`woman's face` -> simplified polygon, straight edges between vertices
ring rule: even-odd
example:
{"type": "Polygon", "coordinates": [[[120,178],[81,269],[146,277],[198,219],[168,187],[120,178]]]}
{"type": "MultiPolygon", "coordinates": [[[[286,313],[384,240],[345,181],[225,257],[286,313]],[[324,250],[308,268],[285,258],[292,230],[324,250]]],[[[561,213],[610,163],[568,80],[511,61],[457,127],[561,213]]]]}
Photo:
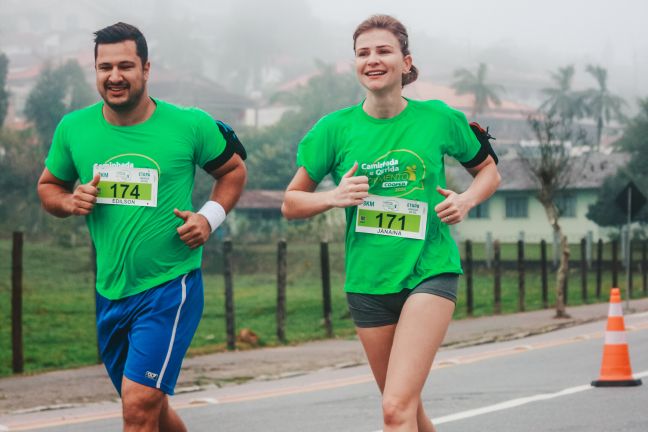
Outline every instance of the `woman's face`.
{"type": "Polygon", "coordinates": [[[356,74],[360,83],[371,92],[381,93],[402,87],[402,74],[406,73],[411,69],[412,59],[410,55],[403,56],[398,40],[390,31],[383,29],[373,29],[359,35],[356,40],[355,55],[356,74]]]}

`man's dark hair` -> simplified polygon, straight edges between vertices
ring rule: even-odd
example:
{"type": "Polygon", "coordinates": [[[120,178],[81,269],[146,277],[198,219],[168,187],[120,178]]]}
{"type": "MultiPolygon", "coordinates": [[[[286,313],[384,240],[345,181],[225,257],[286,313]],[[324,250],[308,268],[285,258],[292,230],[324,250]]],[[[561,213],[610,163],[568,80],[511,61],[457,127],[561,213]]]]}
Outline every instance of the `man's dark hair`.
{"type": "Polygon", "coordinates": [[[117,23],[99,30],[94,33],[95,37],[94,41],[95,43],[94,51],[95,61],[96,61],[98,50],[98,44],[111,44],[131,40],[135,42],[136,46],[136,52],[141,61],[144,66],[148,60],[148,49],[146,39],[139,29],[132,25],[121,22],[117,23]]]}

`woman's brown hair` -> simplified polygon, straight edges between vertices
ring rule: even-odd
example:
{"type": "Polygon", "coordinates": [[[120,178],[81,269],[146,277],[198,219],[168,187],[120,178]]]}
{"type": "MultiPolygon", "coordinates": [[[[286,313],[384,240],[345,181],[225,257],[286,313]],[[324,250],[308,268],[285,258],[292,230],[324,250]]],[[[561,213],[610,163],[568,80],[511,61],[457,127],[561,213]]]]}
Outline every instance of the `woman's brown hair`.
{"type": "MultiPolygon", "coordinates": [[[[386,15],[373,15],[361,23],[356,29],[353,35],[354,46],[353,47],[355,52],[356,42],[357,38],[362,34],[373,29],[383,29],[391,32],[396,37],[399,42],[400,48],[403,56],[410,55],[408,38],[408,34],[406,29],[402,23],[393,17],[386,15]]],[[[418,69],[412,64],[409,72],[402,75],[402,86],[412,83],[418,78],[418,69]]]]}

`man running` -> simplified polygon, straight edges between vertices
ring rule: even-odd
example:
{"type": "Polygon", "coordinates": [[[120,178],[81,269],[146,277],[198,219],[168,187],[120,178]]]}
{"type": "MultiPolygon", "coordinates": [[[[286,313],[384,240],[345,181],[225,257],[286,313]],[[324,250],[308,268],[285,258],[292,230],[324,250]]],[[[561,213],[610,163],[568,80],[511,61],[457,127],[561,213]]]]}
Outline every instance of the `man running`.
{"type": "Polygon", "coordinates": [[[84,215],[97,252],[97,328],[101,355],[110,377],[122,400],[125,431],[186,431],[186,426],[169,405],[167,395],[173,394],[183,359],[200,320],[203,308],[203,287],[200,269],[202,246],[238,201],[246,180],[245,151],[235,134],[227,125],[213,120],[207,113],[195,108],[183,108],[149,97],[147,89],[150,68],[146,39],[135,26],[118,23],[95,32],[95,61],[97,89],[103,101],[67,115],[59,123],[38,184],[38,192],[45,210],[58,217],[84,215]],[[196,164],[206,170],[217,180],[208,201],[197,213],[192,210],[191,198],[196,164]]]}

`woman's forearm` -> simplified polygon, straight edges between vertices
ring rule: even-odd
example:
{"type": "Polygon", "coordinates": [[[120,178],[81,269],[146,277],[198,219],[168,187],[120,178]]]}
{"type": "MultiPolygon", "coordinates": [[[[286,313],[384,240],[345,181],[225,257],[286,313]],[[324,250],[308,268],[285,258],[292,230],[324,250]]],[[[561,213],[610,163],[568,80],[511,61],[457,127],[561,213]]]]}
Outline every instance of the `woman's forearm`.
{"type": "Polygon", "coordinates": [[[476,206],[489,198],[497,189],[501,180],[496,164],[494,162],[486,165],[477,171],[470,171],[474,176],[473,180],[467,190],[463,192],[463,194],[470,204],[471,208],[476,206]]]}
{"type": "Polygon", "coordinates": [[[331,191],[319,192],[312,192],[297,190],[287,190],[285,195],[281,210],[283,215],[288,219],[299,219],[311,217],[329,210],[334,207],[331,202],[331,191]]]}

